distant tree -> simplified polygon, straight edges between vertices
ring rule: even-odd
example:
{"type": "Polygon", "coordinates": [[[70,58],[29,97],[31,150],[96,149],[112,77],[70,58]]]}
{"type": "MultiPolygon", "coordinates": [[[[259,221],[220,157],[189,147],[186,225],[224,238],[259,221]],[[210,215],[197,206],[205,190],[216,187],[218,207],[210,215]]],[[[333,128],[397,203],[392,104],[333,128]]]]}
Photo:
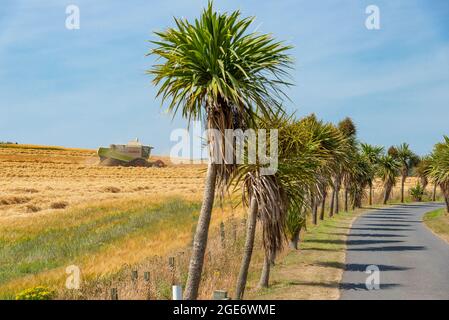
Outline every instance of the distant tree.
{"type": "Polygon", "coordinates": [[[430,156],[425,156],[420,158],[415,168],[415,175],[419,178],[421,186],[425,192],[427,186],[429,182],[429,172],[431,161],[431,160],[430,156]]]}
{"type": "Polygon", "coordinates": [[[444,141],[436,144],[434,147],[430,160],[429,172],[429,176],[435,184],[439,185],[443,193],[444,198],[446,205],[446,210],[449,214],[449,137],[444,135],[444,141]]]}
{"type": "Polygon", "coordinates": [[[401,203],[404,203],[404,190],[405,182],[408,176],[411,169],[418,162],[418,158],[412,151],[407,143],[404,143],[396,147],[395,146],[396,153],[393,152],[392,156],[400,163],[401,181],[401,203]]]}
{"type": "Polygon", "coordinates": [[[379,159],[384,151],[384,148],[380,146],[375,146],[365,143],[361,143],[361,150],[363,157],[365,157],[371,167],[371,174],[372,174],[369,178],[368,184],[369,186],[369,205],[372,205],[373,191],[373,185],[375,174],[379,160],[379,159]]]}
{"type": "MultiPolygon", "coordinates": [[[[338,128],[341,133],[347,140],[347,148],[346,152],[348,157],[349,158],[356,153],[357,143],[356,138],[357,130],[355,125],[351,118],[347,117],[338,123],[338,128]]],[[[339,213],[340,209],[340,204],[339,200],[340,196],[340,191],[342,183],[345,183],[345,177],[349,174],[348,169],[350,168],[342,163],[336,172],[333,185],[334,190],[332,199],[335,201],[335,213],[339,213]]],[[[345,189],[345,210],[347,210],[348,187],[346,182],[345,189]]]]}
{"type": "Polygon", "coordinates": [[[396,176],[399,174],[400,164],[395,158],[388,154],[379,158],[378,165],[378,175],[383,182],[384,193],[384,197],[383,204],[387,204],[391,194],[391,192],[396,183],[396,176]]]}

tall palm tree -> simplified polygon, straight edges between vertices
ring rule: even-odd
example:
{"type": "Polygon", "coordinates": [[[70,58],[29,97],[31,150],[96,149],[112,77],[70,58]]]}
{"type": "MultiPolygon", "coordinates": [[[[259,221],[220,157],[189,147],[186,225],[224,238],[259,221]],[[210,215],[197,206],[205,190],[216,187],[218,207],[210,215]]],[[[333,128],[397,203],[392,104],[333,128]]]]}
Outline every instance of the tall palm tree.
{"type": "Polygon", "coordinates": [[[396,177],[399,173],[400,168],[400,164],[395,158],[388,154],[380,157],[378,163],[378,174],[383,182],[384,192],[384,197],[383,204],[387,204],[390,197],[391,192],[396,183],[396,177]]]}
{"type": "MultiPolygon", "coordinates": [[[[242,18],[239,11],[228,13],[217,13],[210,2],[199,18],[192,23],[184,19],[175,19],[176,26],[161,32],[155,32],[159,39],[151,42],[156,46],[149,54],[158,57],[158,62],[147,72],[154,77],[153,83],[159,87],[158,96],[162,97],[162,103],[167,102],[169,111],[174,113],[181,112],[182,116],[190,120],[200,119],[205,121],[207,129],[217,130],[223,134],[220,139],[214,138],[212,130],[208,130],[209,134],[208,141],[210,150],[219,150],[222,160],[224,157],[224,133],[226,129],[253,128],[256,111],[263,115],[279,107],[284,95],[282,87],[290,84],[284,80],[291,65],[291,58],[286,52],[290,47],[276,41],[269,35],[249,32],[249,28],[254,18],[242,18]]],[[[212,159],[208,165],[203,202],[195,234],[185,293],[185,299],[197,299],[209,227],[216,189],[223,190],[236,166],[228,163],[221,163],[212,159]]]]}
{"type": "Polygon", "coordinates": [[[265,116],[258,121],[258,127],[261,129],[277,127],[279,132],[278,149],[278,168],[274,176],[264,176],[259,174],[261,164],[241,165],[234,173],[232,184],[237,187],[243,181],[243,204],[251,203],[245,243],[244,253],[236,286],[236,299],[241,299],[243,296],[254,243],[256,221],[259,220],[262,226],[263,245],[266,257],[260,283],[264,286],[269,282],[270,264],[277,252],[281,250],[285,237],[285,217],[289,208],[301,207],[304,202],[301,184],[312,177],[316,167],[315,162],[306,151],[298,157],[298,144],[302,143],[301,134],[292,116],[288,117],[284,114],[279,113],[269,117],[265,116]]]}
{"type": "Polygon", "coordinates": [[[439,185],[443,193],[446,205],[446,210],[449,214],[449,137],[444,135],[444,141],[436,144],[434,147],[430,160],[429,175],[435,184],[439,185]]]}
{"type": "Polygon", "coordinates": [[[350,172],[350,176],[349,193],[352,203],[352,209],[358,208],[362,208],[362,200],[366,195],[365,193],[366,187],[373,179],[374,173],[374,169],[365,157],[360,153],[356,153],[354,157],[353,163],[350,172]]]}
{"type": "Polygon", "coordinates": [[[312,170],[308,172],[312,175],[308,180],[303,179],[299,184],[293,187],[297,190],[301,190],[303,195],[302,198],[309,198],[308,203],[304,206],[294,206],[289,210],[287,218],[287,229],[290,242],[290,247],[297,248],[300,230],[305,226],[305,214],[309,208],[316,223],[316,206],[320,198],[332,182],[332,178],[335,173],[335,169],[345,165],[346,161],[347,140],[334,125],[317,120],[315,116],[311,115],[302,119],[297,122],[298,129],[297,136],[298,141],[302,141],[298,145],[298,150],[295,156],[298,159],[306,160],[312,170]]]}
{"type": "Polygon", "coordinates": [[[371,167],[371,172],[372,174],[368,181],[369,189],[369,205],[372,205],[373,194],[373,190],[374,174],[380,157],[384,151],[384,148],[381,146],[376,146],[365,143],[361,143],[361,150],[362,154],[370,165],[371,167]]]}
{"type": "Polygon", "coordinates": [[[431,160],[430,156],[425,156],[420,158],[415,168],[415,174],[420,180],[420,184],[422,185],[424,192],[425,192],[427,185],[428,187],[429,179],[429,172],[431,160]]]}
{"type": "Polygon", "coordinates": [[[395,146],[396,152],[395,159],[400,163],[401,181],[401,203],[404,203],[404,190],[405,182],[410,170],[416,163],[416,156],[409,147],[408,143],[403,143],[396,147],[395,146]]]}
{"type": "MultiPolygon", "coordinates": [[[[338,128],[342,134],[348,141],[348,146],[347,154],[349,158],[356,153],[357,143],[356,138],[357,130],[355,125],[351,118],[347,117],[338,123],[338,128]]],[[[335,212],[338,213],[340,209],[339,202],[339,192],[343,182],[345,189],[345,195],[344,210],[348,212],[348,199],[349,185],[347,179],[349,172],[350,167],[345,166],[341,165],[339,171],[336,175],[334,182],[335,186],[335,212]]]]}

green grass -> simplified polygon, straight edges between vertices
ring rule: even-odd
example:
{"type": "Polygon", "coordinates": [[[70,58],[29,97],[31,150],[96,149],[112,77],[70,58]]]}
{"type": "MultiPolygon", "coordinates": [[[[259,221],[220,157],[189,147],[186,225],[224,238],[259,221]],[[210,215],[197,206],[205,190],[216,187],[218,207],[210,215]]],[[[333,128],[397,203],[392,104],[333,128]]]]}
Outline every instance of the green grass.
{"type": "MultiPolygon", "coordinates": [[[[363,211],[360,210],[348,213],[344,212],[337,214],[332,218],[327,218],[316,226],[309,224],[308,230],[303,235],[300,245],[300,250],[290,250],[286,256],[272,269],[271,278],[272,285],[267,289],[252,292],[248,297],[257,299],[337,299],[339,294],[339,283],[345,264],[346,236],[350,229],[351,221],[363,211]]],[[[253,288],[260,274],[260,269],[250,276],[253,288]]]]}
{"type": "Polygon", "coordinates": [[[437,210],[430,212],[424,215],[423,220],[426,225],[435,233],[442,238],[449,242],[449,215],[447,214],[445,209],[442,208],[437,210]]]}
{"type": "MultiPolygon", "coordinates": [[[[161,204],[127,211],[118,212],[111,208],[111,213],[95,218],[96,214],[95,209],[87,209],[93,220],[84,221],[80,224],[64,227],[64,225],[53,226],[36,233],[15,235],[3,234],[0,240],[0,286],[12,280],[31,274],[35,274],[63,266],[77,258],[102,250],[126,237],[137,236],[144,233],[155,234],[168,225],[172,227],[194,224],[200,205],[182,200],[173,199],[161,204]]],[[[10,231],[17,233],[17,229],[10,231]]]]}

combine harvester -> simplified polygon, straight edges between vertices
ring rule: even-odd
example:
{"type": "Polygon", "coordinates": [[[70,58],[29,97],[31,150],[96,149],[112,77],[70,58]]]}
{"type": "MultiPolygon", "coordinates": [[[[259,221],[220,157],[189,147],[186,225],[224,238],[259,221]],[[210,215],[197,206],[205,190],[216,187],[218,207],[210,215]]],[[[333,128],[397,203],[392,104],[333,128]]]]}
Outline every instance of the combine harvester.
{"type": "Polygon", "coordinates": [[[101,147],[99,148],[98,153],[100,160],[100,165],[109,166],[121,166],[144,167],[164,167],[165,165],[161,160],[157,160],[154,162],[150,162],[149,159],[153,147],[149,146],[145,146],[140,143],[138,139],[134,140],[125,145],[111,144],[109,148],[101,147]]]}

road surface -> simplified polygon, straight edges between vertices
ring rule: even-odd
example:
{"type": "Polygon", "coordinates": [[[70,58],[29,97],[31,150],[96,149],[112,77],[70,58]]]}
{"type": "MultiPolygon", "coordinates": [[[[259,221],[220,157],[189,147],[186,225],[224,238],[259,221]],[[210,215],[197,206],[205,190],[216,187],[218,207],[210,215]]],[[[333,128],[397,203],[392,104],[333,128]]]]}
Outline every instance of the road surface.
{"type": "Polygon", "coordinates": [[[341,299],[438,299],[449,299],[449,244],[436,236],[422,223],[422,216],[428,212],[444,206],[442,204],[430,203],[417,204],[416,203],[373,210],[359,217],[353,224],[348,237],[346,261],[346,266],[340,287],[341,299]],[[365,272],[369,265],[377,266],[380,272],[369,274],[365,272]],[[379,289],[376,290],[376,275],[379,275],[379,289]],[[369,285],[373,290],[367,290],[366,279],[370,277],[369,285]]]}

